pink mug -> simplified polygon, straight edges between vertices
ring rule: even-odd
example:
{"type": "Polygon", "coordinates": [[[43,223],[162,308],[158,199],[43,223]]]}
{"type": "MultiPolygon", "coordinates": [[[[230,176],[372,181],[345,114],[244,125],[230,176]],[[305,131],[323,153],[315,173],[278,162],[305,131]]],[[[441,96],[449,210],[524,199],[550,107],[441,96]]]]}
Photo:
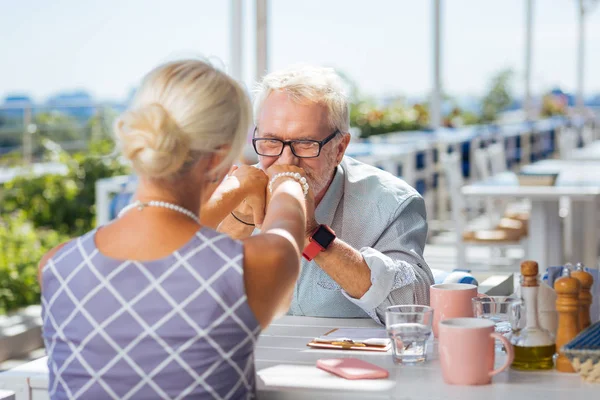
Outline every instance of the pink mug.
{"type": "Polygon", "coordinates": [[[507,338],[500,334],[495,332],[495,325],[493,321],[479,318],[455,318],[440,322],[439,355],[444,381],[449,384],[460,385],[482,385],[491,383],[491,377],[503,371],[510,366],[514,358],[514,350],[507,338]],[[494,370],[495,352],[495,339],[501,340],[506,350],[507,358],[504,364],[498,369],[494,370]]]}
{"type": "Polygon", "coordinates": [[[449,318],[468,317],[474,317],[471,298],[478,297],[477,286],[471,284],[451,283],[445,284],[435,284],[430,286],[430,305],[434,310],[433,322],[432,326],[434,337],[438,337],[439,327],[438,329],[439,322],[449,318]]]}

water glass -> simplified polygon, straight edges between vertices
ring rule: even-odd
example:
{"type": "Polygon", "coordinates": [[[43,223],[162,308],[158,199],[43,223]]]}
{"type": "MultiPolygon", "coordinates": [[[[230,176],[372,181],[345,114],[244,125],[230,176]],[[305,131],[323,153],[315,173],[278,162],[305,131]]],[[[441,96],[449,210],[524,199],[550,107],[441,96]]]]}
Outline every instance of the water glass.
{"type": "Polygon", "coordinates": [[[427,342],[432,333],[433,309],[427,306],[409,305],[389,306],[386,311],[386,330],[392,342],[393,354],[393,359],[396,364],[410,364],[423,362],[426,360],[427,346],[427,342]]]}
{"type": "MultiPolygon", "coordinates": [[[[521,303],[520,299],[514,297],[496,296],[487,296],[483,297],[476,297],[472,298],[473,313],[476,318],[481,318],[493,321],[495,325],[495,332],[504,336],[510,338],[513,328],[513,324],[515,319],[513,315],[518,309],[521,303]]],[[[503,349],[502,344],[496,340],[496,350],[503,349]]]]}

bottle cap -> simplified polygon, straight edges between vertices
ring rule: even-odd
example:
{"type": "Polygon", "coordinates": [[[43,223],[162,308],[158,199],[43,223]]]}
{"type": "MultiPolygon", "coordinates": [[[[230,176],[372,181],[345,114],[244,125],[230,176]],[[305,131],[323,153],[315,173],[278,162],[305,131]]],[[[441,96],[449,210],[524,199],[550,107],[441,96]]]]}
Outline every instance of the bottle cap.
{"type": "Polygon", "coordinates": [[[521,286],[526,287],[533,287],[538,286],[537,275],[538,277],[539,267],[537,261],[527,260],[521,263],[521,271],[522,279],[521,286]]]}

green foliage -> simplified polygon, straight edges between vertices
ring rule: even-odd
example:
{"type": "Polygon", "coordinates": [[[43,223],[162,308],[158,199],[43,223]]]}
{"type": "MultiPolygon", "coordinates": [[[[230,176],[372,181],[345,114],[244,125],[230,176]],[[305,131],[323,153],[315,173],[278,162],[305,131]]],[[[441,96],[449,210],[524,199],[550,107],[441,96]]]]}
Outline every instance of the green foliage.
{"type": "MultiPolygon", "coordinates": [[[[387,105],[378,105],[362,96],[355,83],[346,75],[338,71],[350,89],[350,97],[352,102],[350,106],[350,125],[359,129],[363,138],[375,135],[394,132],[426,129],[429,124],[429,110],[427,104],[420,104],[408,105],[400,101],[395,101],[387,105]]],[[[465,125],[494,122],[500,113],[510,105],[513,100],[511,84],[514,75],[512,70],[507,69],[500,72],[492,78],[488,92],[482,99],[482,108],[480,114],[462,110],[455,103],[447,94],[443,95],[443,101],[454,105],[451,112],[443,117],[443,125],[447,127],[459,127],[465,125]]],[[[548,111],[550,115],[561,112],[553,109],[549,102],[548,111]]]]}
{"type": "Polygon", "coordinates": [[[74,140],[81,139],[80,129],[77,120],[72,117],[62,113],[53,111],[54,112],[48,112],[36,114],[33,119],[33,122],[36,126],[36,130],[35,134],[41,138],[49,139],[58,142],[70,141],[74,140]]]}
{"type": "MultiPolygon", "coordinates": [[[[22,166],[23,160],[22,153],[19,151],[13,151],[8,153],[4,154],[0,157],[0,167],[15,167],[22,166]]],[[[0,139],[0,147],[2,147],[2,142],[0,139]]]]}
{"type": "Polygon", "coordinates": [[[51,148],[51,159],[62,162],[68,166],[68,172],[66,176],[58,175],[46,175],[37,177],[27,176],[20,176],[5,184],[3,198],[0,207],[0,215],[7,214],[20,210],[24,212],[28,220],[32,222],[36,228],[47,228],[55,230],[63,234],[78,236],[93,228],[95,224],[95,182],[99,179],[128,173],[128,169],[114,157],[101,156],[108,153],[112,146],[110,142],[99,142],[91,145],[89,154],[77,153],[72,156],[47,144],[46,148],[51,148]]]}
{"type": "Polygon", "coordinates": [[[108,141],[100,141],[91,144],[89,152],[70,155],[54,143],[47,141],[44,144],[46,159],[62,162],[69,168],[66,175],[25,176],[17,177],[0,188],[0,312],[6,312],[18,307],[37,303],[39,299],[39,290],[36,278],[37,265],[43,254],[55,246],[69,238],[77,237],[90,230],[95,226],[95,182],[99,179],[130,173],[128,169],[114,157],[105,156],[113,151],[113,143],[108,141]]]}
{"type": "Polygon", "coordinates": [[[545,117],[550,117],[560,115],[567,115],[568,101],[567,96],[561,93],[555,94],[551,92],[546,94],[542,98],[541,116],[545,117]]]}
{"type": "Polygon", "coordinates": [[[88,120],[85,127],[85,137],[89,138],[89,139],[92,144],[105,143],[110,143],[113,137],[112,124],[114,120],[118,115],[117,111],[110,108],[103,108],[88,120]]]}
{"type": "Polygon", "coordinates": [[[387,106],[379,107],[370,102],[364,101],[351,105],[350,110],[350,120],[351,126],[360,128],[362,138],[380,134],[392,132],[423,129],[427,124],[429,118],[427,108],[419,104],[412,106],[407,106],[400,102],[395,102],[387,106]]]}
{"type": "Polygon", "coordinates": [[[495,76],[492,79],[491,85],[488,92],[482,100],[482,107],[481,122],[492,122],[496,120],[499,113],[510,105],[512,101],[511,82],[514,74],[512,70],[507,69],[500,72],[495,76]]]}
{"type": "Polygon", "coordinates": [[[58,244],[67,240],[67,236],[61,235],[55,231],[47,229],[35,229],[32,223],[28,221],[25,212],[16,212],[9,215],[1,215],[0,220],[0,314],[4,313],[23,306],[39,303],[40,291],[37,279],[37,265],[44,254],[58,244]]]}

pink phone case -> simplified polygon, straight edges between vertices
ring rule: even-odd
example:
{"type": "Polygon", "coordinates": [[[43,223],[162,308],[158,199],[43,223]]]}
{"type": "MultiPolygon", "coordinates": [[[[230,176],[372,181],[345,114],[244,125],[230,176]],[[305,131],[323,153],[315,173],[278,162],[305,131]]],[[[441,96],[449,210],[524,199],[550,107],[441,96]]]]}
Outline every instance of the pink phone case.
{"type": "Polygon", "coordinates": [[[344,378],[352,380],[357,379],[375,379],[386,378],[390,375],[388,371],[378,366],[362,360],[354,358],[340,358],[338,359],[321,359],[317,361],[317,367],[324,370],[344,378]]]}

